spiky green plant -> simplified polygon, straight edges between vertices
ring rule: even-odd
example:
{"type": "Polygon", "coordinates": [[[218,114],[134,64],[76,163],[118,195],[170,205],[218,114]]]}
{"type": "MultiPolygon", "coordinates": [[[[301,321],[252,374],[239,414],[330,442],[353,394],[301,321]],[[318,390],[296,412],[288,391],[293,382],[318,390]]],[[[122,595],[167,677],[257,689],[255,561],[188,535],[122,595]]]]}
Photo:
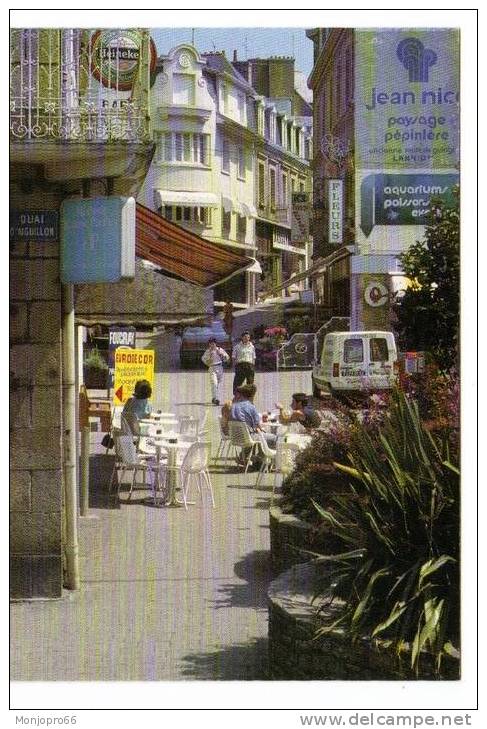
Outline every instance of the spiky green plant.
{"type": "MultiPolygon", "coordinates": [[[[344,608],[338,622],[354,640],[366,635],[387,640],[400,654],[408,645],[412,667],[419,673],[421,656],[426,652],[435,656],[438,674],[444,654],[455,655],[459,640],[459,470],[448,442],[438,440],[423,427],[416,404],[399,391],[393,398],[390,414],[380,429],[378,441],[371,439],[365,428],[360,429],[349,454],[350,465],[335,464],[338,469],[350,477],[350,493],[333,496],[330,512],[315,503],[315,507],[343,547],[339,562],[335,554],[331,574],[332,594],[344,599],[344,608]]],[[[337,627],[336,620],[333,625],[322,625],[317,634],[322,635],[337,627]]]]}

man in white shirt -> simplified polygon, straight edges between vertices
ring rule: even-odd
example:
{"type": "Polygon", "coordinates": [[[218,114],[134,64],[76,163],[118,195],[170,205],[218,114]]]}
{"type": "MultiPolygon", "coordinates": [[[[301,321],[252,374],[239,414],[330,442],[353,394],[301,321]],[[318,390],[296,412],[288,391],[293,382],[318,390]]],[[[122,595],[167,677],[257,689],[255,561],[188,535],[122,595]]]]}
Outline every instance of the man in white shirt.
{"type": "Polygon", "coordinates": [[[242,333],[240,342],[235,345],[232,355],[235,366],[235,373],[233,385],[233,392],[235,393],[237,388],[246,381],[247,385],[253,384],[255,372],[255,349],[250,340],[250,333],[247,331],[242,333]]]}
{"type": "Polygon", "coordinates": [[[212,393],[212,402],[215,406],[220,404],[219,395],[219,390],[220,384],[223,374],[223,363],[229,361],[229,356],[225,350],[217,346],[216,338],[211,338],[208,343],[208,346],[202,357],[202,361],[208,368],[212,393]]]}

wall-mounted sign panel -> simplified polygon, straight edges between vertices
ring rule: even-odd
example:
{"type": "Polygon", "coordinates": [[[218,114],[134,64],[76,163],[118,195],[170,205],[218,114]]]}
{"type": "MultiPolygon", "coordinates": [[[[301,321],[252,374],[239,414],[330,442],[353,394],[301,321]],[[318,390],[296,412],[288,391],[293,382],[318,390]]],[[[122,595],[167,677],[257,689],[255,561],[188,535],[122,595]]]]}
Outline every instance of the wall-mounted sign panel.
{"type": "Polygon", "coordinates": [[[113,197],[73,198],[63,201],[61,208],[61,279],[62,283],[108,283],[133,278],[135,274],[135,214],[136,210],[134,198],[113,197]]]}
{"type": "Polygon", "coordinates": [[[430,209],[432,199],[440,198],[446,202],[454,203],[453,189],[459,182],[459,174],[370,174],[363,179],[361,185],[361,216],[360,227],[367,238],[375,225],[391,226],[406,225],[424,225],[426,216],[430,209]]]}
{"type": "Polygon", "coordinates": [[[384,29],[355,29],[355,167],[368,169],[455,168],[459,161],[459,97],[459,30],[444,28],[414,29],[384,29]]]}
{"type": "Polygon", "coordinates": [[[133,395],[135,385],[138,380],[147,380],[150,384],[153,391],[154,387],[154,372],[155,354],[153,350],[130,349],[124,349],[118,348],[115,353],[115,368],[113,402],[115,406],[123,404],[133,395]]]}
{"type": "Polygon", "coordinates": [[[10,242],[30,241],[47,243],[58,241],[59,237],[59,211],[34,209],[35,210],[11,210],[9,216],[9,236],[10,242]]]}
{"type": "Polygon", "coordinates": [[[329,179],[328,201],[329,209],[329,243],[337,245],[343,243],[343,180],[339,179],[329,179]]]}
{"type": "Polygon", "coordinates": [[[114,383],[115,365],[115,353],[118,347],[135,349],[136,345],[136,331],[135,327],[109,326],[108,353],[109,379],[108,387],[112,388],[114,383]]]}

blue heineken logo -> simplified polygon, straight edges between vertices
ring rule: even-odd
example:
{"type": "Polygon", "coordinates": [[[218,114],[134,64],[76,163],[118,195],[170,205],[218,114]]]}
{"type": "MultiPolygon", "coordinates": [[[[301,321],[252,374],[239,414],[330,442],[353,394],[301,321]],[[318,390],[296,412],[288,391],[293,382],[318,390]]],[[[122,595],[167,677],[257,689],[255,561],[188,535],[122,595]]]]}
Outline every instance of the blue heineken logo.
{"type": "Polygon", "coordinates": [[[437,54],[431,49],[425,48],[422,42],[418,38],[408,37],[401,41],[397,47],[397,56],[403,65],[409,73],[409,82],[428,82],[429,78],[429,68],[437,63],[437,54]]]}

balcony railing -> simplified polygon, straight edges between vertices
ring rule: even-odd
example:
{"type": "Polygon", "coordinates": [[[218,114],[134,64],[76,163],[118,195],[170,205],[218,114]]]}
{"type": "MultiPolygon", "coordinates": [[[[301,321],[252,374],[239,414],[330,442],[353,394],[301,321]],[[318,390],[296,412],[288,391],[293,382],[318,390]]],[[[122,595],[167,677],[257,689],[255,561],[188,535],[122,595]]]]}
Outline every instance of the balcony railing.
{"type": "Polygon", "coordinates": [[[147,30],[43,29],[12,29],[10,39],[10,141],[51,140],[74,142],[151,142],[149,97],[151,62],[156,54],[147,30]]]}

